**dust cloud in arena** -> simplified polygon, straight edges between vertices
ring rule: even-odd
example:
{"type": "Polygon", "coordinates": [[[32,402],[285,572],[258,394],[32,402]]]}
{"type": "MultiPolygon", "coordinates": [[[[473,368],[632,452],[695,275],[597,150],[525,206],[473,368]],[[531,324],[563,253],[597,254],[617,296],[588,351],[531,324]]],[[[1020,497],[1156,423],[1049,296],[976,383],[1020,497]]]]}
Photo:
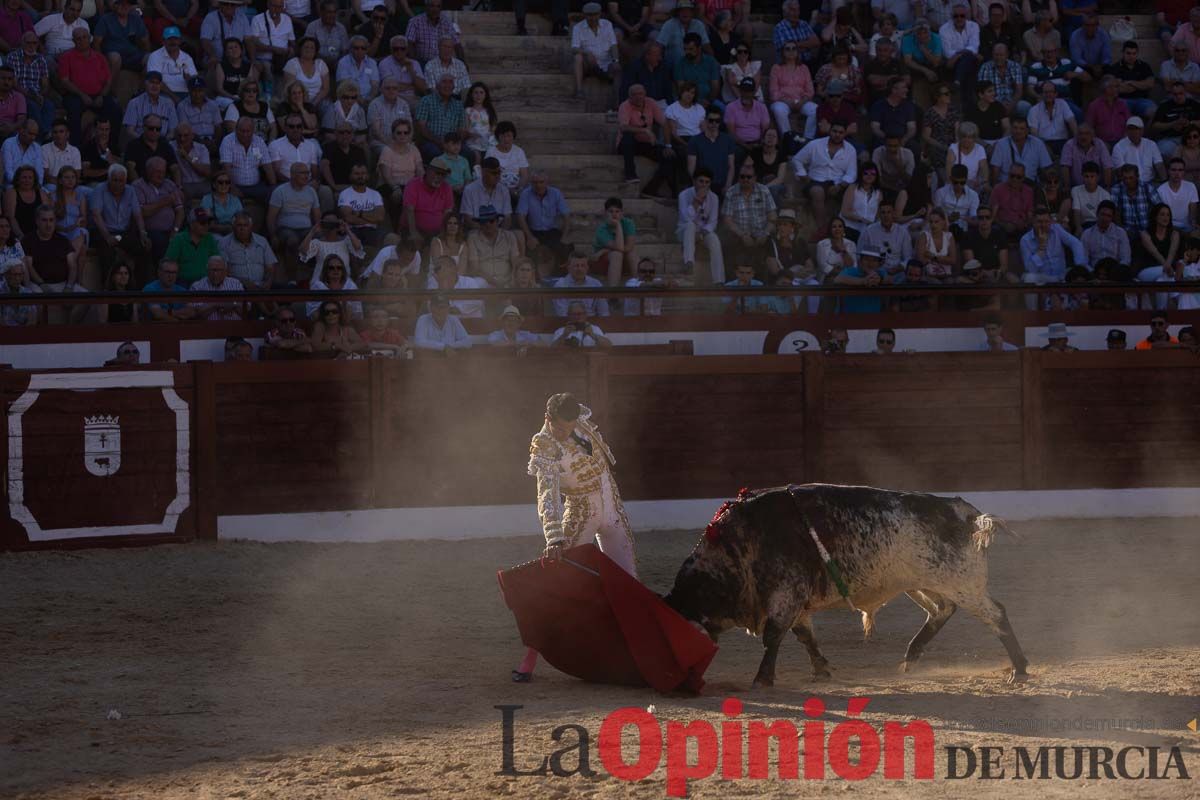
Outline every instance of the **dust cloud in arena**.
{"type": "MultiPolygon", "coordinates": [[[[537,537],[349,545],[222,543],[126,550],[12,554],[0,557],[0,670],[4,671],[1,795],[29,798],[338,797],[664,797],[665,769],[632,786],[606,773],[594,740],[606,715],[619,708],[654,706],[660,720],[720,719],[722,700],[738,696],[745,704],[744,720],[801,720],[804,701],[818,695],[832,725],[844,719],[850,697],[870,697],[865,721],[927,719],[937,735],[936,779],[928,781],[870,779],[865,788],[846,781],[727,781],[714,777],[691,784],[692,797],[794,797],[862,787],[887,797],[1012,796],[1009,781],[945,780],[945,746],[1039,747],[1066,744],[1179,748],[1193,776],[1200,770],[1200,737],[1184,727],[1200,710],[1200,590],[1193,571],[1200,552],[1192,519],[1027,522],[1013,526],[1025,539],[1000,538],[991,546],[991,592],[1006,608],[1030,662],[1031,681],[1007,687],[1000,676],[1008,661],[998,640],[979,622],[959,612],[934,639],[915,672],[897,672],[907,642],[923,621],[923,612],[903,596],[879,612],[876,636],[864,644],[859,618],[845,610],[816,615],[815,630],[835,677],[815,684],[802,646],[785,641],[775,689],[752,691],[749,685],[761,655],[760,642],[736,631],[725,634],[702,697],[660,696],[648,690],[585,684],[541,664],[531,685],[514,685],[509,674],[523,650],[496,585],[494,570],[527,560],[541,548],[537,537]],[[527,771],[557,747],[550,734],[559,725],[578,724],[591,733],[591,777],[513,777],[502,775],[502,719],[496,705],[515,705],[514,766],[527,771]]],[[[1048,780],[1022,785],[1024,796],[1073,797],[1085,786],[1093,797],[1180,797],[1194,785],[1179,780],[1048,780]]],[[[639,562],[647,585],[665,592],[698,533],[657,532],[638,535],[639,562]]]]}

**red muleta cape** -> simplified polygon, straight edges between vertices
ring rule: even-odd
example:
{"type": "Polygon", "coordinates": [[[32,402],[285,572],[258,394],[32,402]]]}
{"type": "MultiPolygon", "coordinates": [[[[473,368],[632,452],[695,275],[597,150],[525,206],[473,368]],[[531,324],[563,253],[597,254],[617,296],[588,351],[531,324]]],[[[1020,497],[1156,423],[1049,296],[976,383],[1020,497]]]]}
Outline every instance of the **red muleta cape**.
{"type": "Polygon", "coordinates": [[[650,686],[663,693],[683,688],[699,693],[704,685],[702,676],[718,649],[716,645],[664,602],[662,598],[627,573],[591,543],[564,550],[562,561],[538,560],[497,573],[504,600],[514,614],[523,643],[537,650],[547,662],[564,673],[592,682],[634,686],[650,686]]]}

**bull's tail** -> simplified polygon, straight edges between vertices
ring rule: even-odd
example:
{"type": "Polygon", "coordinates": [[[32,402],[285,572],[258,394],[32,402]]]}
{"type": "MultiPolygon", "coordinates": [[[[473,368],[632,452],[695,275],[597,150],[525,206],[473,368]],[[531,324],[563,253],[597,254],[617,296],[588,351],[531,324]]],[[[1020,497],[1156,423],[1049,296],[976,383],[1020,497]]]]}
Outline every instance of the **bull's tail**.
{"type": "Polygon", "coordinates": [[[1016,539],[1021,539],[1007,524],[1003,519],[986,513],[978,515],[973,521],[975,528],[972,534],[972,540],[977,551],[981,552],[989,548],[997,532],[1004,533],[1016,539]]]}

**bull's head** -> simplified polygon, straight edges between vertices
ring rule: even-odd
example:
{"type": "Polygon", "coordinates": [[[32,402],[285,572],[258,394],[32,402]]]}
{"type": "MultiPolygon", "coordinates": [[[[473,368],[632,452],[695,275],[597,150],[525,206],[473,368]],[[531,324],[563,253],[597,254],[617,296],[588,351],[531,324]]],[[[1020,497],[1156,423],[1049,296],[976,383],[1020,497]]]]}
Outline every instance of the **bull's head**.
{"type": "Polygon", "coordinates": [[[707,528],[703,537],[679,569],[673,587],[664,599],[677,612],[700,627],[715,642],[720,634],[735,625],[742,591],[740,572],[731,561],[723,537],[730,524],[730,504],[724,504],[707,528]]]}

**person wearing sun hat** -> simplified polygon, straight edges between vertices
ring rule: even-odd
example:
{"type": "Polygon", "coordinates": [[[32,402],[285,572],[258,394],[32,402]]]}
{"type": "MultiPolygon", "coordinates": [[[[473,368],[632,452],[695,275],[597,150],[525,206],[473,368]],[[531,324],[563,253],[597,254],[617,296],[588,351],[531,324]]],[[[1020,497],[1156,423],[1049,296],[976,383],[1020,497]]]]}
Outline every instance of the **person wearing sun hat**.
{"type": "Polygon", "coordinates": [[[520,328],[524,318],[519,310],[514,304],[505,307],[500,316],[500,328],[490,333],[487,340],[488,344],[495,347],[514,348],[518,355],[523,355],[529,346],[536,346],[539,342],[538,335],[520,328]]]}
{"type": "Polygon", "coordinates": [[[1040,334],[1041,338],[1047,339],[1048,343],[1040,348],[1044,351],[1069,352],[1077,351],[1079,349],[1069,344],[1069,337],[1075,334],[1069,329],[1065,323],[1056,322],[1049,324],[1046,331],[1040,334]]]}
{"type": "Polygon", "coordinates": [[[161,74],[164,87],[175,103],[187,96],[188,90],[187,81],[198,74],[197,67],[191,56],[181,49],[182,33],[177,26],[169,26],[163,32],[164,46],[150,54],[146,63],[147,75],[153,71],[161,74]]]}

